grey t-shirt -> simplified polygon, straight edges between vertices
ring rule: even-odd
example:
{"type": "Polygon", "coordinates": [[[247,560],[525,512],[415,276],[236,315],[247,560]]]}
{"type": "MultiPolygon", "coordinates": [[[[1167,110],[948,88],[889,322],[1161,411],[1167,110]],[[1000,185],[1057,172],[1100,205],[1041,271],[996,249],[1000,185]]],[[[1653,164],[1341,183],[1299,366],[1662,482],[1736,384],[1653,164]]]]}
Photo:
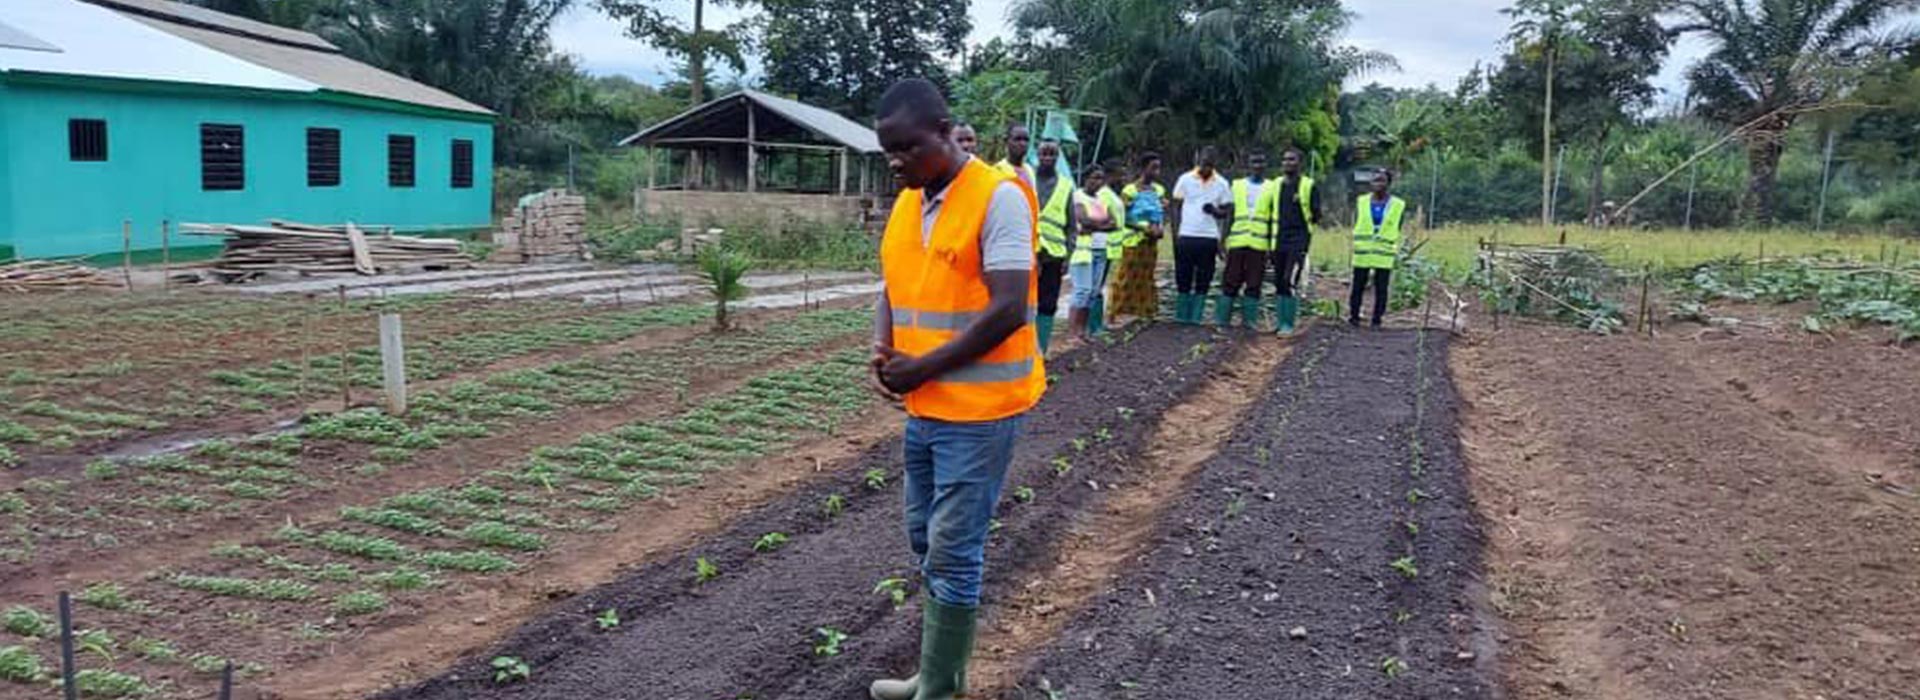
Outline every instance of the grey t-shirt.
{"type": "MultiPolygon", "coordinates": [[[[1021,271],[1033,269],[1034,259],[1032,236],[1032,210],[1025,196],[1014,182],[1002,182],[991,195],[982,229],[980,242],[983,271],[1021,271]]],[[[944,189],[927,197],[924,202],[922,228],[924,246],[930,242],[931,233],[948,191],[944,189]]]]}

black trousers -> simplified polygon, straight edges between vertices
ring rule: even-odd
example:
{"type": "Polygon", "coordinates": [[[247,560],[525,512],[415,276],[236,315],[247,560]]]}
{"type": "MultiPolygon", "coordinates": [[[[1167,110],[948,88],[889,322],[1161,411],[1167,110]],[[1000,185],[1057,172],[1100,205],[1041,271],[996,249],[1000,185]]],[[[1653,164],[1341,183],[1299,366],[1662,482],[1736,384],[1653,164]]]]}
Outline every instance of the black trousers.
{"type": "Polygon", "coordinates": [[[1220,243],[1217,239],[1181,236],[1176,238],[1174,247],[1176,291],[1181,294],[1207,294],[1212,285],[1220,243]]]}
{"type": "Polygon", "coordinates": [[[1290,297],[1297,296],[1295,288],[1298,283],[1307,253],[1303,251],[1276,251],[1271,254],[1276,280],[1276,295],[1282,297],[1290,297]]]}
{"type": "Polygon", "coordinates": [[[1350,309],[1349,320],[1355,323],[1359,322],[1361,306],[1370,278],[1374,291],[1374,301],[1371,318],[1371,322],[1376,325],[1380,323],[1386,311],[1391,289],[1391,269],[1355,268],[1350,295],[1350,309]]]}
{"type": "Polygon", "coordinates": [[[1042,252],[1037,255],[1039,264],[1037,312],[1039,316],[1052,317],[1057,313],[1057,304],[1061,290],[1067,262],[1065,258],[1054,257],[1042,252]]]}
{"type": "Polygon", "coordinates": [[[1246,297],[1257,299],[1261,297],[1269,254],[1265,251],[1244,247],[1229,249],[1226,254],[1226,264],[1223,272],[1221,293],[1228,297],[1246,297]]]}

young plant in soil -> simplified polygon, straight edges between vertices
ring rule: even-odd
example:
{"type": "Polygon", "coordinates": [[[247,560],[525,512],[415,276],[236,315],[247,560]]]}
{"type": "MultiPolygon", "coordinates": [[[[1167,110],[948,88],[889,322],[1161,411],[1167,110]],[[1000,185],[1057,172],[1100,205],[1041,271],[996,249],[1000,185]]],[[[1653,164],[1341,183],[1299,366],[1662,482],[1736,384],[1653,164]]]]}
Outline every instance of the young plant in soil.
{"type": "Polygon", "coordinates": [[[493,671],[493,679],[496,684],[507,684],[526,680],[530,677],[531,669],[529,665],[517,657],[501,656],[491,659],[490,666],[493,671]]]}
{"type": "Polygon", "coordinates": [[[820,627],[815,630],[816,636],[820,637],[820,642],[813,647],[814,655],[821,657],[835,657],[841,653],[841,644],[849,637],[846,633],[831,627],[820,627]]]}
{"type": "Polygon", "coordinates": [[[616,609],[612,608],[608,608],[595,617],[595,623],[598,629],[602,631],[610,631],[619,627],[621,623],[621,620],[616,609]]]}
{"type": "Polygon", "coordinates": [[[1013,496],[1015,500],[1021,503],[1031,503],[1035,498],[1035,492],[1033,488],[1026,486],[1020,486],[1014,491],[1013,496]]]}
{"type": "Polygon", "coordinates": [[[695,563],[695,580],[696,584],[704,584],[716,578],[720,575],[719,569],[707,559],[704,557],[698,557],[695,563]]]}
{"type": "Polygon", "coordinates": [[[9,646],[0,649],[0,681],[8,681],[18,683],[36,683],[42,680],[46,674],[40,658],[30,650],[22,646],[9,646]]]}
{"type": "Polygon", "coordinates": [[[863,481],[868,488],[874,490],[880,490],[885,488],[887,481],[887,476],[885,471],[879,468],[874,468],[865,472],[863,476],[863,481]]]}
{"type": "Polygon", "coordinates": [[[30,608],[22,606],[15,606],[8,609],[0,618],[6,631],[22,637],[41,639],[50,638],[55,632],[53,619],[30,608]]]}
{"type": "Polygon", "coordinates": [[[760,537],[753,545],[753,550],[757,552],[766,553],[771,552],[778,549],[790,539],[786,534],[778,532],[770,532],[760,537]]]}
{"type": "Polygon", "coordinates": [[[896,609],[904,605],[908,596],[907,585],[907,580],[903,578],[888,578],[882,580],[875,585],[872,593],[887,595],[896,609]]]}
{"type": "Polygon", "coordinates": [[[1396,656],[1388,656],[1381,661],[1379,665],[1381,672],[1389,678],[1396,678],[1406,673],[1409,669],[1408,664],[1403,660],[1396,656]]]}
{"type": "Polygon", "coordinates": [[[124,673],[98,669],[82,669],[75,674],[75,682],[81,696],[86,697],[116,698],[146,695],[152,691],[140,677],[124,673]]]}
{"type": "Polygon", "coordinates": [[[845,497],[836,493],[827,495],[822,509],[827,518],[835,518],[845,511],[846,501],[845,497]]]}
{"type": "Polygon", "coordinates": [[[1417,578],[1419,574],[1415,559],[1412,555],[1408,555],[1395,560],[1389,566],[1409,580],[1417,578]]]}

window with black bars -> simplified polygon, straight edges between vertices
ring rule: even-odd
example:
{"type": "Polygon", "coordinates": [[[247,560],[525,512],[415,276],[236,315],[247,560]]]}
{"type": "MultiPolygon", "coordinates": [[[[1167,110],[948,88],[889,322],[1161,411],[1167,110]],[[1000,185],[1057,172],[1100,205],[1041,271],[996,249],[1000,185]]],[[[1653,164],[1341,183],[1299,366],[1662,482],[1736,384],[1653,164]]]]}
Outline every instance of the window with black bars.
{"type": "Polygon", "coordinates": [[[200,126],[202,177],[202,189],[210,191],[228,191],[244,189],[245,180],[244,153],[244,129],[241,125],[207,123],[200,126]]]}
{"type": "Polygon", "coordinates": [[[309,187],[335,187],[341,184],[341,137],[339,129],[314,127],[306,129],[307,161],[307,183],[309,187]]]}
{"type": "Polygon", "coordinates": [[[415,184],[415,137],[407,135],[388,135],[389,155],[389,183],[391,187],[412,188],[415,184]]]}
{"type": "Polygon", "coordinates": [[[107,160],[107,126],[104,119],[70,119],[69,126],[70,161],[82,162],[101,162],[107,160]]]}
{"type": "Polygon", "coordinates": [[[456,189],[467,189],[473,187],[473,144],[471,140],[457,139],[452,141],[451,160],[451,186],[456,189]]]}

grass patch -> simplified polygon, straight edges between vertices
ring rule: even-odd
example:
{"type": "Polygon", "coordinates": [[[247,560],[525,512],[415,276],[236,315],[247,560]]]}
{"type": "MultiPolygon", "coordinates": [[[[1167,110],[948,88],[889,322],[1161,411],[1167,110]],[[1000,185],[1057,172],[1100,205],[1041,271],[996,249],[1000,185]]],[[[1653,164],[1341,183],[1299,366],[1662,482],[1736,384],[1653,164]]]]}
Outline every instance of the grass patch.
{"type": "Polygon", "coordinates": [[[9,646],[0,649],[0,680],[18,683],[37,683],[45,677],[44,668],[38,655],[23,646],[9,646]]]}
{"type": "Polygon", "coordinates": [[[399,531],[428,536],[438,535],[446,530],[445,526],[435,520],[407,511],[389,508],[376,508],[344,507],[340,513],[342,518],[399,531]]]}
{"type": "Polygon", "coordinates": [[[143,607],[139,602],[128,599],[119,585],[111,582],[99,582],[86,587],[75,597],[79,602],[97,608],[108,610],[128,610],[143,607]]]}
{"type": "Polygon", "coordinates": [[[343,616],[359,616],[377,613],[385,610],[387,603],[386,597],[378,592],[362,590],[343,594],[335,598],[333,608],[336,613],[343,616]]]}
{"type": "Polygon", "coordinates": [[[116,698],[145,695],[151,692],[151,688],[138,676],[120,672],[97,669],[82,669],[75,674],[76,685],[81,695],[87,697],[116,698]]]}
{"type": "Polygon", "coordinates": [[[431,551],[423,554],[418,558],[417,563],[431,568],[479,573],[493,573],[510,570],[518,566],[510,559],[490,552],[478,551],[431,551]]]}
{"type": "Polygon", "coordinates": [[[367,575],[364,580],[371,584],[387,590],[398,591],[418,590],[432,586],[435,582],[427,573],[404,566],[401,566],[389,571],[367,575]]]}
{"type": "Polygon", "coordinates": [[[16,605],[7,609],[4,613],[0,613],[0,623],[7,632],[23,637],[34,638],[51,638],[56,632],[54,620],[50,617],[30,608],[16,605]]]}
{"type": "Polygon", "coordinates": [[[283,579],[251,579],[232,577],[198,576],[179,573],[170,580],[173,585],[185,589],[221,596],[271,601],[302,601],[310,599],[315,595],[315,589],[310,585],[301,582],[283,579]]]}
{"type": "Polygon", "coordinates": [[[471,524],[459,532],[457,536],[464,540],[485,546],[518,551],[537,551],[543,549],[546,545],[544,538],[536,534],[525,532],[504,523],[489,521],[480,521],[471,524]]]}

